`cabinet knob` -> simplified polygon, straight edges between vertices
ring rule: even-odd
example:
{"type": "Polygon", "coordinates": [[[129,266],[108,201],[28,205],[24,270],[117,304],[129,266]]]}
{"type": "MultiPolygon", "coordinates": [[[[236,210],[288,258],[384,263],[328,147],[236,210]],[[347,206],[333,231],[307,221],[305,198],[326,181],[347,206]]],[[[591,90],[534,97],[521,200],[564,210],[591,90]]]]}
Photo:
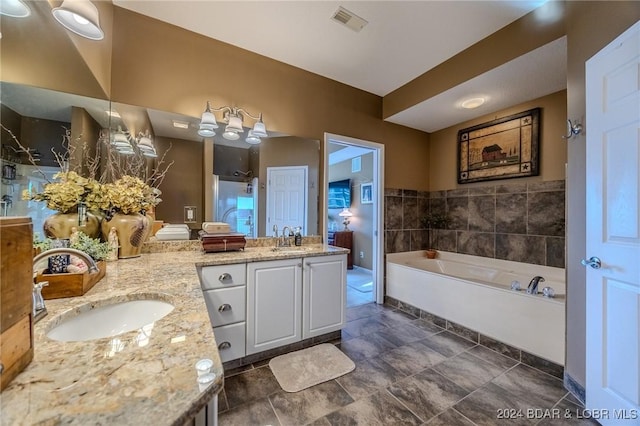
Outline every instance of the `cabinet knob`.
{"type": "Polygon", "coordinates": [[[231,343],[227,341],[223,342],[218,345],[218,348],[222,350],[222,349],[226,349],[231,348],[231,343]]]}
{"type": "Polygon", "coordinates": [[[220,305],[218,309],[219,312],[229,311],[233,309],[232,308],[230,304],[225,304],[227,303],[220,305]]]}
{"type": "Polygon", "coordinates": [[[228,273],[224,273],[219,276],[219,281],[222,282],[228,281],[232,279],[232,276],[228,273]]]}

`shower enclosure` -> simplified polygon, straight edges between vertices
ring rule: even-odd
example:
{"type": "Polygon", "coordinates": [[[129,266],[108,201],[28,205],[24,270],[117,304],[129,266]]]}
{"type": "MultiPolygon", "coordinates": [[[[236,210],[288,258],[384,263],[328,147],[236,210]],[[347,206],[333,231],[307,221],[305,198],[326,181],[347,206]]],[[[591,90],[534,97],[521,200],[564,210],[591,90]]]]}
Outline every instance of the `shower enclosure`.
{"type": "MultiPolygon", "coordinates": [[[[224,222],[229,224],[231,232],[236,232],[241,233],[248,237],[257,238],[257,226],[256,222],[257,218],[258,194],[258,179],[254,177],[237,180],[232,180],[213,174],[213,200],[214,220],[218,222],[224,222]]],[[[240,172],[239,175],[247,176],[247,173],[240,172]]]]}

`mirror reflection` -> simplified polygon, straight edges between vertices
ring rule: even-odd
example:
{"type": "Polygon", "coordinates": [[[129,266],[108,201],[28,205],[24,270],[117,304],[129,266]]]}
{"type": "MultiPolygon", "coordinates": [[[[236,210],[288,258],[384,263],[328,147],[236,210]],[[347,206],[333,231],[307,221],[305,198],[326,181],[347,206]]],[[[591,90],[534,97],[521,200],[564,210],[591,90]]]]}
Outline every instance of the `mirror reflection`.
{"type": "MultiPolygon", "coordinates": [[[[212,218],[204,218],[204,208],[200,208],[190,226],[198,230],[203,220],[229,223],[233,232],[240,232],[249,237],[271,236],[274,224],[281,230],[284,226],[301,227],[303,235],[316,235],[318,231],[318,217],[319,141],[284,135],[269,131],[268,137],[263,137],[260,144],[249,144],[242,139],[230,141],[217,134],[213,137],[213,158],[202,159],[204,139],[197,133],[201,119],[177,114],[17,84],[2,82],[0,89],[2,108],[2,124],[30,151],[31,155],[20,151],[9,133],[2,129],[2,162],[3,176],[0,194],[2,215],[27,215],[33,218],[35,232],[41,232],[43,219],[52,213],[43,203],[20,200],[23,189],[41,188],[60,168],[51,151],[66,152],[63,143],[65,131],[69,129],[72,139],[79,138],[95,147],[102,131],[108,128],[112,146],[121,133],[136,141],[137,147],[142,147],[142,141],[148,142],[150,161],[161,161],[157,156],[167,155],[163,160],[167,163],[176,159],[182,161],[169,168],[161,186],[163,202],[156,207],[156,219],[170,223],[188,222],[183,215],[183,206],[203,205],[202,174],[195,173],[192,169],[202,170],[203,161],[211,161],[213,165],[213,187],[205,189],[212,192],[212,218]],[[34,159],[38,167],[31,165],[34,159]]],[[[112,157],[103,154],[100,162],[113,161],[112,157]]],[[[123,148],[122,155],[126,155],[129,148],[123,148]]]]}

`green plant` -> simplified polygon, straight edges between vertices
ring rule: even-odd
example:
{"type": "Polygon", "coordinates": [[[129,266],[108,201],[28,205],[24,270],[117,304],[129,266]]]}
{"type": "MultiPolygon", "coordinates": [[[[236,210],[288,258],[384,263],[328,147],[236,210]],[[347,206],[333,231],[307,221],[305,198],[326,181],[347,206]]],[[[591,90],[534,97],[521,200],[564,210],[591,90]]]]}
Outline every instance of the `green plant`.
{"type": "MultiPolygon", "coordinates": [[[[71,242],[69,247],[84,252],[96,261],[106,260],[109,252],[109,246],[107,242],[102,242],[98,239],[94,239],[79,231],[76,239],[72,242],[71,242]]],[[[36,236],[33,243],[34,247],[43,251],[50,250],[53,246],[53,240],[49,238],[41,240],[36,236]]]]}

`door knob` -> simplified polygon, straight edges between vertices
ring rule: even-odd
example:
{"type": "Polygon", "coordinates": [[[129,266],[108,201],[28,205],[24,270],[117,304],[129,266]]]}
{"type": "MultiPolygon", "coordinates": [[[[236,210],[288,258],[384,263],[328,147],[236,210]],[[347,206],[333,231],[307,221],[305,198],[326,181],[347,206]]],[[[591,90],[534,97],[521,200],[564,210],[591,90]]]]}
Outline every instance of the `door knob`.
{"type": "Polygon", "coordinates": [[[582,259],[580,263],[584,266],[589,266],[593,268],[594,269],[600,269],[601,267],[601,260],[597,257],[594,256],[587,260],[588,259],[582,259]]]}

